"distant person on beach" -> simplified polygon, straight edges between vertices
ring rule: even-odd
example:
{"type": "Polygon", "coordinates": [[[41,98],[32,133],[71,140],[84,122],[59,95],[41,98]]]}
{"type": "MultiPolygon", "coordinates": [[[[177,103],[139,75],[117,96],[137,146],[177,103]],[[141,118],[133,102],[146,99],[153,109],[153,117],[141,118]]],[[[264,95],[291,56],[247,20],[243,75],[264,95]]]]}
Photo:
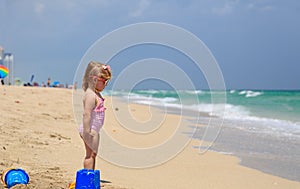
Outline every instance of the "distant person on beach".
{"type": "Polygon", "coordinates": [[[47,81],[47,87],[50,87],[51,80],[50,76],[47,81]]]}
{"type": "Polygon", "coordinates": [[[83,78],[82,87],[85,92],[83,99],[83,104],[84,108],[83,113],[83,123],[84,124],[80,125],[79,131],[80,135],[83,140],[85,145],[86,155],[83,164],[85,169],[95,169],[95,161],[97,154],[99,143],[99,132],[103,125],[104,119],[105,114],[104,99],[100,93],[106,86],[108,82],[112,76],[111,70],[109,66],[98,62],[91,61],[88,65],[85,71],[85,74],[83,78]]]}
{"type": "Polygon", "coordinates": [[[75,82],[74,85],[74,90],[77,90],[77,82],[75,82]]]}

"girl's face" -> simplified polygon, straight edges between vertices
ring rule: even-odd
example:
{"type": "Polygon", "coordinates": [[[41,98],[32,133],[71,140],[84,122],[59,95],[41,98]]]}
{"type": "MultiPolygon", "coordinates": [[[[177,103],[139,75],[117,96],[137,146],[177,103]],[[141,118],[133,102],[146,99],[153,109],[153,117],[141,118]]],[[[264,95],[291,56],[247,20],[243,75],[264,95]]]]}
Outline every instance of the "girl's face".
{"type": "Polygon", "coordinates": [[[96,82],[96,90],[101,91],[105,88],[108,83],[108,80],[106,80],[100,77],[96,77],[97,81],[96,82]]]}

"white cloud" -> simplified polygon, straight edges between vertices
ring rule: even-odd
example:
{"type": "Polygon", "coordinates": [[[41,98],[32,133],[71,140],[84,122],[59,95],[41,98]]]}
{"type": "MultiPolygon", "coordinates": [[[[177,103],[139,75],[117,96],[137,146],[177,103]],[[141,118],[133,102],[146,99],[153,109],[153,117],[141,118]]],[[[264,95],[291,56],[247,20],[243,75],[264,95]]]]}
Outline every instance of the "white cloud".
{"type": "Polygon", "coordinates": [[[150,3],[148,0],[140,0],[138,4],[138,6],[136,10],[132,11],[129,15],[132,17],[137,17],[141,16],[148,7],[149,7],[150,3]]]}
{"type": "Polygon", "coordinates": [[[239,1],[240,0],[226,0],[225,4],[221,7],[216,8],[212,8],[212,13],[219,15],[222,15],[229,14],[233,12],[235,7],[238,5],[239,1]]]}
{"type": "Polygon", "coordinates": [[[269,5],[265,6],[260,9],[263,11],[270,11],[274,10],[274,7],[269,5]]]}
{"type": "Polygon", "coordinates": [[[265,12],[270,11],[272,11],[276,8],[272,5],[269,4],[272,2],[265,0],[258,0],[253,2],[252,2],[248,4],[247,5],[246,7],[251,10],[256,10],[265,12]]]}
{"type": "Polygon", "coordinates": [[[232,12],[232,10],[233,8],[227,4],[226,3],[223,7],[217,8],[212,8],[212,12],[215,14],[222,15],[227,14],[231,12],[232,12]]]}
{"type": "Polygon", "coordinates": [[[44,9],[45,9],[45,5],[43,3],[37,2],[34,6],[34,11],[39,14],[43,13],[44,9]]]}
{"type": "Polygon", "coordinates": [[[249,9],[253,9],[255,6],[255,4],[253,3],[251,3],[247,5],[248,10],[249,9]]]}

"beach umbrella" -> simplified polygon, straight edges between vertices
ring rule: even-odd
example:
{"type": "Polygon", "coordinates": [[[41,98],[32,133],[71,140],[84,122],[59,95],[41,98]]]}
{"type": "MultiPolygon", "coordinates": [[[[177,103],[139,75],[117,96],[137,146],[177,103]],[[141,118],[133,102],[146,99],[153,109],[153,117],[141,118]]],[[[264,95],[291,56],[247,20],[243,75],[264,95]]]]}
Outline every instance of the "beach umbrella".
{"type": "Polygon", "coordinates": [[[31,77],[30,82],[31,83],[32,83],[34,78],[34,73],[31,77]]]}
{"type": "Polygon", "coordinates": [[[5,66],[1,65],[0,66],[0,78],[4,78],[8,75],[9,71],[5,66]]]}
{"type": "Polygon", "coordinates": [[[55,81],[53,82],[53,86],[54,86],[58,87],[60,83],[59,81],[55,81]]]}

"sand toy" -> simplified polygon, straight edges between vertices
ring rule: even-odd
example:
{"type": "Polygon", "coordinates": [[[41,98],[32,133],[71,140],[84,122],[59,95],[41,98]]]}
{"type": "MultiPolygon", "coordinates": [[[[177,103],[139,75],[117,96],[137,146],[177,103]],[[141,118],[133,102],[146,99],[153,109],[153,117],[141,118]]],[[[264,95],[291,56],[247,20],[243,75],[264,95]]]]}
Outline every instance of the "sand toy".
{"type": "Polygon", "coordinates": [[[76,184],[75,189],[100,189],[100,171],[98,170],[94,170],[82,169],[78,171],[77,170],[76,179],[76,184]]]}
{"type": "Polygon", "coordinates": [[[27,173],[22,169],[18,168],[17,169],[11,168],[6,170],[5,170],[1,176],[1,181],[4,186],[5,187],[10,188],[18,184],[22,184],[27,185],[29,181],[29,177],[27,173]]]}

